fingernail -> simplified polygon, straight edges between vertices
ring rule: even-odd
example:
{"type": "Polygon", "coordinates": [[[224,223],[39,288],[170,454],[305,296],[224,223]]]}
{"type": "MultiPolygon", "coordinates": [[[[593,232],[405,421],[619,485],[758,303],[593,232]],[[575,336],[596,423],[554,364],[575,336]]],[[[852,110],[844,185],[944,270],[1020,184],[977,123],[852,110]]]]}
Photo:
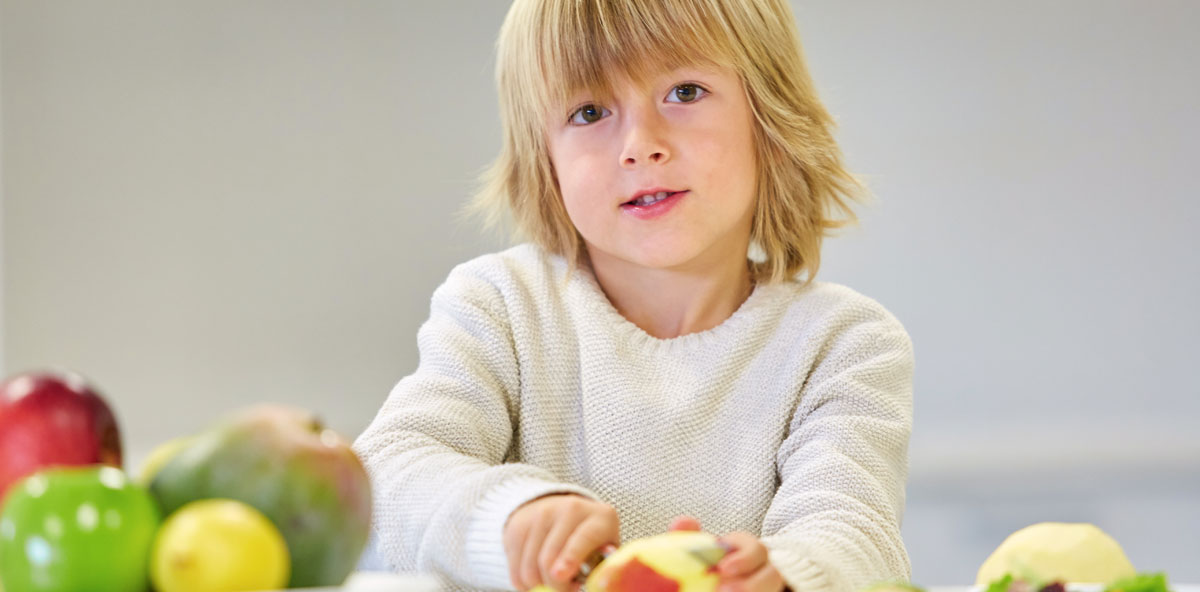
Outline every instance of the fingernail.
{"type": "Polygon", "coordinates": [[[737,548],[732,545],[722,540],[717,540],[717,544],[728,553],[732,552],[737,548]]]}

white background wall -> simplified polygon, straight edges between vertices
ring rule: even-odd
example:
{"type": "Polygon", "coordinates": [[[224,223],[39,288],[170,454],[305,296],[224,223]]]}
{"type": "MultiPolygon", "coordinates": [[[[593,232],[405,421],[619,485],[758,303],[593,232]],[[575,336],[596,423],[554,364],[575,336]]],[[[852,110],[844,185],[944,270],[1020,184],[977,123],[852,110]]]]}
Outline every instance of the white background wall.
{"type": "MultiPolygon", "coordinates": [[[[1,368],[8,372],[60,364],[92,377],[116,408],[133,465],[158,441],[199,429],[236,407],[270,399],[318,409],[339,431],[355,436],[371,418],[392,384],[416,367],[415,335],[433,290],[454,264],[504,245],[455,218],[476,174],[498,149],[499,125],[492,76],[492,44],[508,3],[493,0],[330,3],[307,1],[157,3],[5,0],[0,5],[0,184],[1,368]]],[[[1199,203],[1193,181],[1200,129],[1197,111],[1200,4],[1188,1],[863,2],[795,0],[796,12],[814,78],[842,125],[839,136],[852,167],[869,178],[879,201],[861,212],[862,225],[828,242],[821,279],[845,283],[881,301],[907,325],[917,350],[916,423],[905,534],[918,584],[969,583],[986,554],[1009,532],[1037,520],[1092,520],[1117,537],[1141,569],[1165,569],[1178,581],[1200,581],[1200,385],[1194,372],[1200,323],[1199,203]]]]}

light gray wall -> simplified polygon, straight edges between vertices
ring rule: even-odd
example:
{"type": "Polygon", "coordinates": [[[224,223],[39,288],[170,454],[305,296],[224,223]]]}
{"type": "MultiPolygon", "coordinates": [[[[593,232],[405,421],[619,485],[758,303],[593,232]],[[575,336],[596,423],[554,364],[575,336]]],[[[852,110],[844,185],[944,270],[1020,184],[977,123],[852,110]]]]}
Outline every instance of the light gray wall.
{"type": "MultiPolygon", "coordinates": [[[[427,313],[429,295],[454,264],[504,244],[454,220],[476,173],[496,152],[499,137],[491,48],[507,3],[491,0],[330,3],[306,1],[157,3],[6,0],[0,6],[0,100],[3,129],[0,317],[5,371],[61,364],[89,375],[115,404],[133,464],[158,441],[195,430],[249,402],[275,400],[314,408],[349,436],[365,427],[393,383],[416,366],[415,332],[427,313]]],[[[1199,4],[1185,1],[852,2],[794,1],[813,76],[842,125],[839,136],[852,166],[870,180],[879,201],[860,211],[863,224],[828,242],[821,278],[850,285],[882,302],[907,325],[917,349],[916,419],[906,537],[919,584],[969,583],[987,552],[1007,533],[1036,520],[1089,520],[1117,536],[1138,566],[1200,583],[1200,386],[1193,373],[1200,325],[1196,226],[1200,212],[1192,181],[1200,124],[1196,110],[1199,4]]]]}
{"type": "MultiPolygon", "coordinates": [[[[6,357],[5,352],[5,338],[7,334],[5,326],[5,318],[4,314],[6,310],[4,294],[4,264],[5,228],[3,212],[4,208],[4,197],[6,184],[4,176],[3,141],[4,134],[3,125],[3,98],[5,94],[3,88],[4,75],[3,70],[4,60],[2,50],[4,46],[3,31],[4,27],[0,25],[0,376],[7,376],[5,364],[6,357]]],[[[0,23],[3,22],[4,9],[0,5],[0,23]]]]}

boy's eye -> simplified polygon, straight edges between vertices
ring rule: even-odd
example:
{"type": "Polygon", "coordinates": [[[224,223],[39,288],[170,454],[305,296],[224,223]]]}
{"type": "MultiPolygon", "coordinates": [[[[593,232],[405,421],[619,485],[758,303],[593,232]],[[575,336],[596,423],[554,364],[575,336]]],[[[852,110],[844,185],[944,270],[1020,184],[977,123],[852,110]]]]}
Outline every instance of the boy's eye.
{"type": "Polygon", "coordinates": [[[675,96],[681,100],[677,102],[694,102],[702,94],[706,94],[710,92],[695,84],[682,84],[673,88],[670,96],[675,96]]]}
{"type": "Polygon", "coordinates": [[[585,125],[599,121],[607,110],[594,104],[589,104],[582,107],[573,113],[571,118],[570,123],[578,125],[585,125]]]}

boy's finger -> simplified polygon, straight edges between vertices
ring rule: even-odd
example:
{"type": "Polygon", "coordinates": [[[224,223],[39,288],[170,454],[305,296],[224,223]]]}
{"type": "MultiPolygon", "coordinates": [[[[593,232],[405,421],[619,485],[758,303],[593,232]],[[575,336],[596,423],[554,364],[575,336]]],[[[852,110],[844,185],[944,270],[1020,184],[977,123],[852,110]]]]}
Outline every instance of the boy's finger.
{"type": "Polygon", "coordinates": [[[542,583],[557,590],[566,590],[568,582],[573,574],[569,569],[563,568],[556,560],[561,554],[563,548],[568,538],[574,529],[574,525],[570,521],[558,520],[548,533],[539,551],[538,562],[542,579],[542,583]]]}
{"type": "Polygon", "coordinates": [[[606,545],[612,545],[613,551],[620,543],[619,525],[617,527],[617,510],[607,506],[606,512],[596,513],[576,526],[560,552],[553,569],[564,568],[574,577],[584,560],[597,551],[601,550],[606,545]]]}
{"type": "Polygon", "coordinates": [[[668,528],[669,531],[676,531],[680,530],[687,531],[700,531],[701,527],[700,522],[696,519],[690,516],[678,516],[673,519],[668,528]]]}
{"type": "Polygon", "coordinates": [[[785,583],[779,571],[772,565],[768,563],[743,579],[745,590],[758,591],[778,591],[784,588],[785,583]]]}
{"type": "Polygon", "coordinates": [[[732,550],[717,564],[717,572],[723,577],[737,577],[751,574],[758,570],[767,560],[766,549],[757,538],[747,532],[734,532],[719,538],[719,541],[731,546],[732,550]]]}
{"type": "Polygon", "coordinates": [[[577,574],[581,564],[589,555],[607,545],[615,545],[619,544],[614,535],[609,533],[607,527],[593,520],[587,520],[579,525],[569,537],[551,571],[562,569],[567,571],[569,580],[577,574]]]}
{"type": "Polygon", "coordinates": [[[550,527],[547,521],[542,520],[533,525],[527,533],[521,553],[519,571],[519,581],[514,581],[518,590],[525,590],[541,583],[541,573],[538,564],[539,553],[550,527]]]}
{"type": "Polygon", "coordinates": [[[520,561],[525,541],[528,535],[529,525],[525,523],[518,523],[506,528],[504,535],[505,550],[510,574],[510,580],[517,589],[524,589],[521,585],[522,579],[520,575],[520,561]]]}

